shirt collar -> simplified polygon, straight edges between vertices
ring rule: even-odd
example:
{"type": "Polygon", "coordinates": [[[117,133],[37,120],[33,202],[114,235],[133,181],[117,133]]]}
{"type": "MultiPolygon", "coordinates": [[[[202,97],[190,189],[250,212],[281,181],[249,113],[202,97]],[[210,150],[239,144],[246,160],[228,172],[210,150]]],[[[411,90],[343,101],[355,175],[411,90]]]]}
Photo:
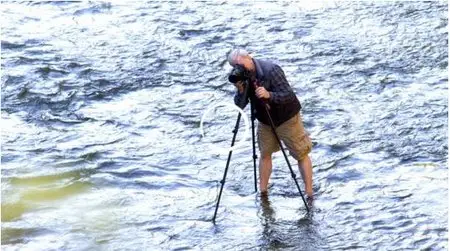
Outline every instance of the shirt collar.
{"type": "Polygon", "coordinates": [[[258,59],[252,58],[253,62],[255,66],[256,72],[256,78],[260,80],[264,79],[264,73],[262,69],[260,61],[258,59]]]}

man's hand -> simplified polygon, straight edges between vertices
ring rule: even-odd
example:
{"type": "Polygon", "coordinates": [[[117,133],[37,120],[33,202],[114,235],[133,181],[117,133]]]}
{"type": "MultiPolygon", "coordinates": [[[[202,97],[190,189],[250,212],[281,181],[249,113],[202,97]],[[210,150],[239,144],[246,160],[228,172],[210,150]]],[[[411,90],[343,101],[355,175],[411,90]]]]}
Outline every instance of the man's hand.
{"type": "Polygon", "coordinates": [[[239,81],[234,84],[238,90],[238,91],[241,95],[244,91],[244,83],[243,85],[242,81],[239,81]]]}
{"type": "Polygon", "coordinates": [[[257,87],[255,91],[255,93],[258,98],[269,99],[270,97],[270,93],[263,87],[257,87]]]}

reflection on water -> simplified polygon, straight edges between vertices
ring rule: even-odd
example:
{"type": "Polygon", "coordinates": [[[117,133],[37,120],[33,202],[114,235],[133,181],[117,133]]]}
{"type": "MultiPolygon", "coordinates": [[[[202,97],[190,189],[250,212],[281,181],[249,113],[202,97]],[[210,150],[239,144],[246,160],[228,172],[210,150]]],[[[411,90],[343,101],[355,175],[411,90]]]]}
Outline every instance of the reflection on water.
{"type": "Polygon", "coordinates": [[[316,209],[312,206],[310,213],[303,213],[299,210],[292,212],[292,213],[279,216],[283,211],[283,210],[276,209],[282,205],[277,206],[271,202],[270,198],[263,195],[260,199],[260,209],[258,214],[261,220],[261,224],[263,228],[261,239],[262,244],[261,247],[265,249],[269,249],[306,250],[315,250],[328,249],[330,248],[326,243],[325,239],[319,231],[318,223],[315,219],[314,214],[316,209]]]}
{"type": "Polygon", "coordinates": [[[275,238],[277,238],[277,234],[275,228],[276,221],[275,220],[275,212],[270,203],[269,199],[265,196],[261,196],[261,204],[260,202],[261,210],[261,219],[263,228],[262,239],[268,247],[269,248],[276,248],[279,242],[280,241],[275,238]]]}
{"type": "Polygon", "coordinates": [[[387,250],[443,250],[447,249],[448,187],[447,169],[448,87],[448,4],[443,1],[417,2],[406,1],[316,2],[140,2],[126,3],[33,1],[29,2],[2,2],[1,152],[2,194],[2,250],[187,250],[387,250]],[[281,153],[274,154],[269,198],[260,198],[254,191],[251,142],[246,142],[247,148],[233,155],[215,226],[211,221],[227,156],[213,153],[211,146],[229,148],[236,112],[225,107],[216,109],[205,123],[205,137],[200,137],[199,126],[202,115],[210,104],[231,102],[235,89],[225,80],[229,69],[225,56],[232,47],[246,47],[255,57],[272,59],[281,65],[294,91],[302,102],[304,123],[313,140],[314,187],[315,199],[311,213],[307,214],[281,153]]]}

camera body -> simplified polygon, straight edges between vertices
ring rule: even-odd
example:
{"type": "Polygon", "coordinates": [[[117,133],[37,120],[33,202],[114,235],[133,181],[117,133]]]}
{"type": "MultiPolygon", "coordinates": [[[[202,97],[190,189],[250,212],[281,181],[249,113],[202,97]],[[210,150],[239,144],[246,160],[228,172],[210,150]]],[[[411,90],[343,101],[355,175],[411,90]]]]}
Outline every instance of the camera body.
{"type": "Polygon", "coordinates": [[[230,82],[235,84],[236,83],[240,81],[250,80],[250,72],[247,70],[241,65],[235,65],[228,77],[228,79],[230,82]]]}

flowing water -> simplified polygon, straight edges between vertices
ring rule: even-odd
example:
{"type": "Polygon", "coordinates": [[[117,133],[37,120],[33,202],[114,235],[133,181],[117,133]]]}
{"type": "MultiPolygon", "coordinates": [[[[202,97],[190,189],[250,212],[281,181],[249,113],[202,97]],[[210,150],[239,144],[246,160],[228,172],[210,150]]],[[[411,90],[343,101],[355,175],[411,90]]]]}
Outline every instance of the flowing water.
{"type": "MultiPolygon", "coordinates": [[[[448,6],[446,1],[390,1],[334,2],[291,1],[271,2],[238,0],[198,2],[65,2],[39,1],[2,3],[1,152],[2,195],[1,208],[1,250],[345,250],[446,250],[448,246],[448,177],[447,173],[448,139],[448,6]],[[227,154],[219,153],[213,147],[229,147],[237,112],[226,105],[210,110],[204,121],[204,138],[200,132],[200,121],[205,111],[214,104],[231,103],[235,89],[227,80],[226,54],[234,47],[244,47],[256,57],[270,59],[281,65],[302,104],[304,123],[313,141],[314,188],[315,200],[311,213],[307,214],[281,152],[275,153],[269,200],[261,200],[254,188],[251,142],[247,137],[243,148],[233,154],[215,225],[211,223],[226,162],[227,154]]],[[[238,140],[245,139],[243,121],[238,140]]]]}

